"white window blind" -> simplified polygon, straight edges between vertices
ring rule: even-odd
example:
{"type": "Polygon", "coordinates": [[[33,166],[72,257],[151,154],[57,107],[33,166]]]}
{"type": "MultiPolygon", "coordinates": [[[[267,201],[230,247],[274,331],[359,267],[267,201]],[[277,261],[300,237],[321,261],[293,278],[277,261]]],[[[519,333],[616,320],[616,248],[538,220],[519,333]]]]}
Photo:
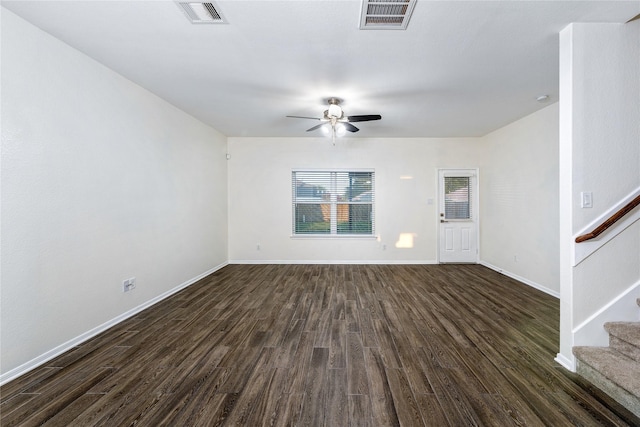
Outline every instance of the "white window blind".
{"type": "Polygon", "coordinates": [[[374,171],[292,171],[293,213],[293,235],[374,235],[374,171]]]}
{"type": "Polygon", "coordinates": [[[467,176],[458,177],[450,176],[444,177],[445,194],[444,198],[445,210],[445,219],[450,220],[465,220],[472,218],[472,209],[471,178],[467,176]]]}

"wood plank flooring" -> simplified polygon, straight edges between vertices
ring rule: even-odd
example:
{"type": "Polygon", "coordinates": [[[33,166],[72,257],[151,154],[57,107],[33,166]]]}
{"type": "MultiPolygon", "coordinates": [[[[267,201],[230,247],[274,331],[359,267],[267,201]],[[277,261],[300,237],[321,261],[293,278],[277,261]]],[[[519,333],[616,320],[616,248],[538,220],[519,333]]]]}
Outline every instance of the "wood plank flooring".
{"type": "Polygon", "coordinates": [[[553,361],[558,349],[559,302],[554,298],[483,267],[473,265],[230,265],[8,384],[0,389],[1,426],[130,426],[486,426],[615,426],[640,425],[640,420],[553,361]]]}

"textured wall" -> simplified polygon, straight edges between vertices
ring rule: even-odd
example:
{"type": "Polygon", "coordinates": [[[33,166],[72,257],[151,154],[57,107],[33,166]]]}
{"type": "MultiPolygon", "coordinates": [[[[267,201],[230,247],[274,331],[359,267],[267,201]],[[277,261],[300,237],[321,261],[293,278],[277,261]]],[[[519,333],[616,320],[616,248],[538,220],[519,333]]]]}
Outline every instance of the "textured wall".
{"type": "Polygon", "coordinates": [[[558,138],[558,104],[556,103],[489,134],[483,139],[484,159],[481,184],[482,201],[481,206],[481,255],[484,262],[497,266],[511,274],[535,283],[546,290],[557,295],[560,289],[559,276],[559,261],[558,138]]]}

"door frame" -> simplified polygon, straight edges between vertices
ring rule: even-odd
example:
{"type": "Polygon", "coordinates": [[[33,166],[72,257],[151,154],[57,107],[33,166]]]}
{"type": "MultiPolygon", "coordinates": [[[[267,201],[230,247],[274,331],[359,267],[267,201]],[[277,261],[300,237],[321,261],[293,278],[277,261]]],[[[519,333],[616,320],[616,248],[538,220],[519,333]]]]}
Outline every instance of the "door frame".
{"type": "Polygon", "coordinates": [[[440,223],[441,203],[443,195],[440,180],[441,172],[457,172],[469,174],[475,178],[474,188],[476,191],[472,192],[472,216],[474,217],[476,226],[475,232],[476,250],[476,255],[474,263],[477,264],[480,262],[480,187],[480,180],[479,167],[473,168],[437,168],[436,173],[436,180],[437,196],[435,221],[437,233],[437,237],[436,260],[437,264],[443,264],[440,260],[441,238],[442,240],[440,223]],[[473,206],[477,207],[473,210],[473,206]]]}

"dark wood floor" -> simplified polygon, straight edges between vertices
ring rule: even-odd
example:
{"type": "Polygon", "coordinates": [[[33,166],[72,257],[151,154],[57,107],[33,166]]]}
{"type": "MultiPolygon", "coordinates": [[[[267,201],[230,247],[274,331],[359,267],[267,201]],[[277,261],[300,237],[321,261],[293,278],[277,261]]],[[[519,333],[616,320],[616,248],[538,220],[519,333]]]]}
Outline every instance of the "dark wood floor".
{"type": "Polygon", "coordinates": [[[638,422],[629,413],[557,365],[559,306],[558,300],[479,265],[385,266],[324,265],[231,265],[1,388],[1,425],[156,426],[276,425],[335,426],[462,426],[485,425],[506,426],[631,425],[638,422]]]}

